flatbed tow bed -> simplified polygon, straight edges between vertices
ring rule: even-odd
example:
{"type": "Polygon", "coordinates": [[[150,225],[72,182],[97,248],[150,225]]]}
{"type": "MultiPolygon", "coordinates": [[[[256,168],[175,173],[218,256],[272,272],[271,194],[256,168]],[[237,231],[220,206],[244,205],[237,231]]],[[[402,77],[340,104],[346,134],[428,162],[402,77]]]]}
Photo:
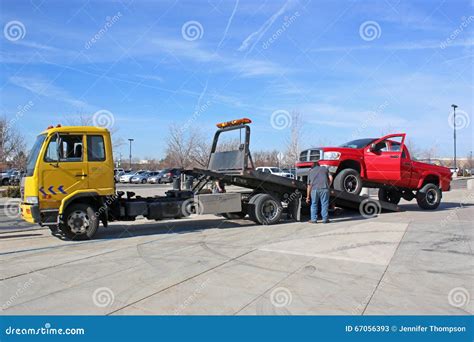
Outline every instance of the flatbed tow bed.
{"type": "MultiPolygon", "coordinates": [[[[306,192],[306,183],[298,180],[261,172],[255,170],[249,149],[250,139],[250,128],[246,122],[240,123],[236,120],[235,122],[224,123],[215,134],[207,169],[194,168],[193,170],[185,171],[185,174],[193,176],[197,181],[192,190],[197,197],[209,183],[219,181],[227,185],[232,185],[249,189],[250,191],[242,195],[242,212],[224,213],[230,218],[244,217],[248,214],[251,219],[260,224],[270,224],[277,223],[280,219],[281,213],[285,211],[295,220],[300,220],[302,206],[307,205],[301,200],[306,192]],[[245,139],[238,150],[219,152],[218,147],[219,138],[222,133],[235,130],[245,130],[245,139]],[[266,206],[268,216],[258,211],[265,211],[266,206]]],[[[369,197],[352,194],[330,188],[330,201],[337,207],[355,209],[368,216],[374,216],[382,211],[395,212],[400,211],[399,205],[373,199],[369,197]]]]}

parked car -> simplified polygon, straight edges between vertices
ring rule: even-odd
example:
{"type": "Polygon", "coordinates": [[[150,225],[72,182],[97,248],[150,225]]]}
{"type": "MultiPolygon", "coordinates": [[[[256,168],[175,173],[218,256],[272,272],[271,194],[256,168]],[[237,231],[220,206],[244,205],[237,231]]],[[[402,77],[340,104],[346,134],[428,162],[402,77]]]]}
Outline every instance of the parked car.
{"type": "Polygon", "coordinates": [[[114,179],[116,183],[120,181],[120,177],[125,174],[125,171],[121,170],[122,171],[115,169],[114,172],[114,179]]]}
{"type": "Polygon", "coordinates": [[[333,185],[335,189],[358,195],[364,187],[379,188],[379,200],[398,204],[401,198],[409,201],[415,198],[422,209],[436,209],[439,205],[442,195],[442,191],[449,191],[452,176],[449,168],[433,165],[412,160],[409,151],[404,143],[406,135],[402,133],[389,135],[379,138],[371,138],[354,140],[337,147],[320,147],[308,149],[301,152],[299,160],[296,164],[298,178],[305,180],[314,162],[318,161],[320,165],[327,167],[334,176],[333,185]]]}
{"type": "Polygon", "coordinates": [[[14,172],[18,172],[18,170],[16,169],[10,169],[0,173],[0,184],[6,186],[4,185],[9,185],[12,178],[14,174],[14,172]]]}
{"type": "Polygon", "coordinates": [[[156,177],[160,174],[161,170],[157,170],[159,171],[153,171],[149,172],[149,174],[147,178],[147,182],[149,183],[153,183],[150,181],[149,182],[150,178],[156,177]]]}
{"type": "Polygon", "coordinates": [[[24,175],[25,173],[24,171],[20,171],[16,170],[17,171],[13,171],[9,180],[9,184],[12,185],[19,185],[21,181],[21,179],[24,175]]]}
{"type": "Polygon", "coordinates": [[[120,183],[129,183],[131,182],[131,178],[135,176],[136,176],[148,171],[142,170],[138,171],[131,171],[127,173],[126,173],[120,177],[120,183]]]}
{"type": "Polygon", "coordinates": [[[257,167],[256,170],[264,173],[270,173],[274,175],[280,176],[288,178],[294,178],[294,177],[291,173],[287,172],[285,172],[279,168],[277,167],[257,167]]]}
{"type": "Polygon", "coordinates": [[[294,168],[284,168],[283,167],[282,172],[291,174],[293,176],[291,177],[289,178],[295,179],[296,177],[296,169],[294,168]]]}
{"type": "Polygon", "coordinates": [[[157,172],[149,172],[147,171],[133,176],[130,180],[131,183],[139,183],[146,184],[149,177],[157,174],[157,172]]]}
{"type": "Polygon", "coordinates": [[[165,169],[161,171],[159,175],[157,175],[156,183],[160,184],[167,183],[172,183],[174,178],[180,177],[182,169],[178,168],[171,168],[169,169],[165,169]]]}

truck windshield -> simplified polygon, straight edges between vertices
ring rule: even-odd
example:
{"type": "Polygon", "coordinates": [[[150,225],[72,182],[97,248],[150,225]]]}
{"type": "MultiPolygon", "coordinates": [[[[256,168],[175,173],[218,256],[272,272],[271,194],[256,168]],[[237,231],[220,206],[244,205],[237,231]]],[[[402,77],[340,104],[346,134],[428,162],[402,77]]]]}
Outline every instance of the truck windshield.
{"type": "Polygon", "coordinates": [[[368,139],[359,139],[348,142],[344,144],[340,145],[340,147],[350,148],[359,149],[365,147],[377,139],[370,138],[366,138],[368,139]]]}
{"type": "Polygon", "coordinates": [[[38,136],[31,150],[27,160],[26,175],[27,177],[33,175],[36,162],[42,146],[46,138],[46,134],[43,134],[38,136]]]}

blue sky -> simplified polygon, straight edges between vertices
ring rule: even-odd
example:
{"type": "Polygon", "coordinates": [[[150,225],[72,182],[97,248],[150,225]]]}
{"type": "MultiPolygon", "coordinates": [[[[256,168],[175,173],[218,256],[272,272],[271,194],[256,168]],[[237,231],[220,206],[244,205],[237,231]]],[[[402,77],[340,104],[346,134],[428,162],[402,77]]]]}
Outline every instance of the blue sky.
{"type": "MultiPolygon", "coordinates": [[[[304,122],[302,147],[342,143],[355,137],[376,137],[388,132],[406,132],[419,149],[435,146],[440,156],[452,156],[451,103],[459,105],[458,154],[465,157],[472,149],[473,77],[474,5],[473,1],[407,1],[391,0],[369,1],[218,1],[176,1],[126,0],[118,1],[1,0],[0,16],[2,28],[0,59],[1,114],[7,116],[27,137],[30,145],[36,135],[50,124],[74,122],[80,115],[91,116],[97,112],[113,115],[113,134],[125,139],[134,138],[135,155],[141,157],[163,157],[168,126],[173,123],[201,128],[210,137],[217,122],[243,117],[253,119],[253,149],[284,149],[291,128],[285,120],[288,112],[299,111],[304,122]]],[[[127,156],[126,145],[119,149],[127,156]]]]}

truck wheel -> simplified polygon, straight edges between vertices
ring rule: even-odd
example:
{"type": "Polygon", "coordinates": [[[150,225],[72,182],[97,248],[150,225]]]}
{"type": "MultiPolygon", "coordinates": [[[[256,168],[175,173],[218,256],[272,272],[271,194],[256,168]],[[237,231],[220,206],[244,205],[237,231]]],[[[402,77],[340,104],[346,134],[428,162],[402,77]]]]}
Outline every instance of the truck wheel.
{"type": "Polygon", "coordinates": [[[95,213],[94,209],[90,205],[82,203],[70,205],[66,210],[64,216],[64,223],[62,223],[60,227],[63,232],[69,239],[76,240],[84,240],[92,238],[98,230],[99,220],[95,213]]]}
{"type": "Polygon", "coordinates": [[[269,225],[274,224],[279,222],[282,214],[282,206],[280,201],[276,199],[272,196],[268,194],[260,194],[256,199],[254,203],[254,211],[257,222],[263,225],[269,225]]]}
{"type": "Polygon", "coordinates": [[[334,189],[357,195],[359,195],[362,189],[362,181],[359,172],[356,170],[348,168],[343,170],[336,175],[334,182],[334,189]]]}
{"type": "Polygon", "coordinates": [[[9,180],[7,179],[3,179],[2,181],[2,185],[7,186],[5,185],[9,185],[9,180]]]}
{"type": "Polygon", "coordinates": [[[227,219],[232,220],[243,219],[246,215],[246,213],[242,212],[233,212],[231,213],[223,213],[222,216],[227,219]]]}
{"type": "Polygon", "coordinates": [[[442,197],[441,191],[437,185],[430,183],[428,183],[421,188],[416,194],[416,199],[418,204],[420,208],[427,210],[432,210],[436,209],[439,205],[442,197]]]}
{"type": "Polygon", "coordinates": [[[402,195],[398,190],[394,189],[380,188],[378,192],[378,197],[380,201],[383,201],[391,203],[396,205],[400,202],[402,195]]]}

